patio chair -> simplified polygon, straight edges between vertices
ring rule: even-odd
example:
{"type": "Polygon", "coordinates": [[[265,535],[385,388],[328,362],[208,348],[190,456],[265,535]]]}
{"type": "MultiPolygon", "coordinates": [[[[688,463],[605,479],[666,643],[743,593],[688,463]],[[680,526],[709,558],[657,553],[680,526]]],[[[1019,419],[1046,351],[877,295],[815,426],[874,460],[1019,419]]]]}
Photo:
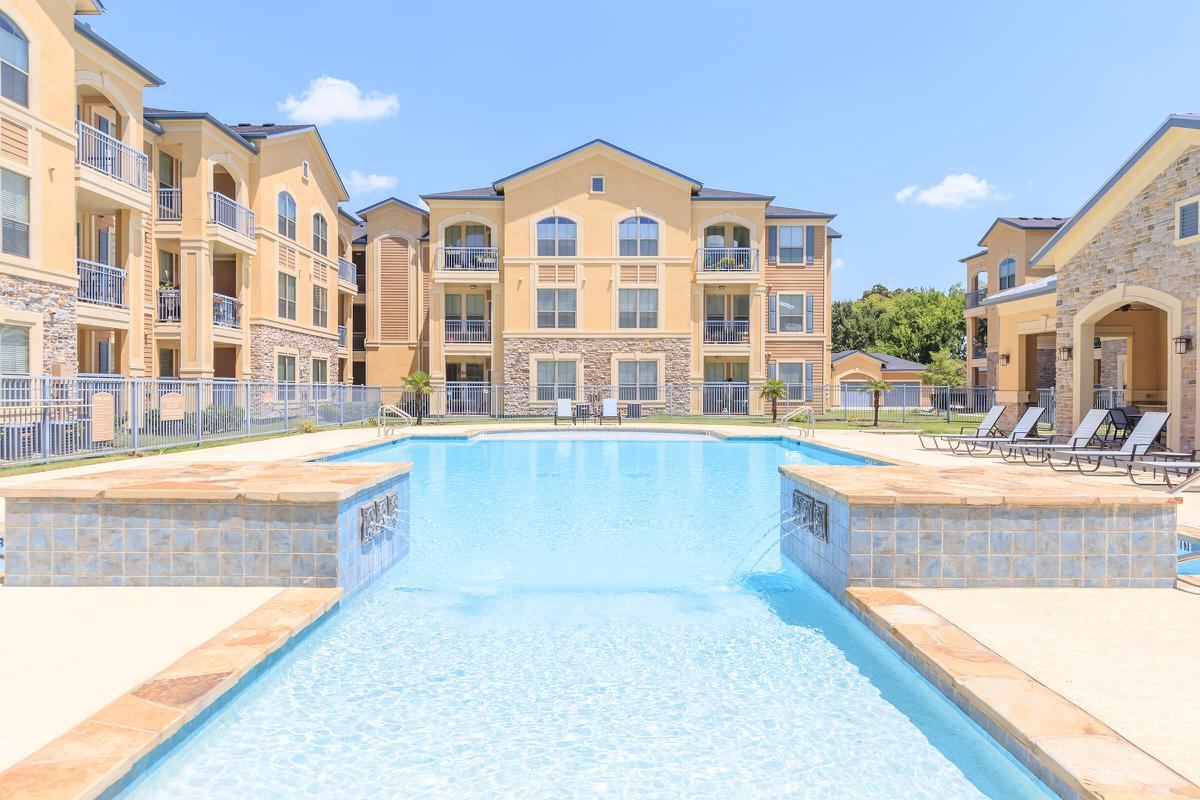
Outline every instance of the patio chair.
{"type": "MultiPolygon", "coordinates": [[[[1079,472],[1095,473],[1106,462],[1111,462],[1115,467],[1127,466],[1138,460],[1145,460],[1158,437],[1165,427],[1170,416],[1170,412],[1147,412],[1123,442],[1120,449],[1092,449],[1061,451],[1050,454],[1049,465],[1057,471],[1068,471],[1073,465],[1079,472]],[[1065,460],[1061,469],[1055,465],[1054,456],[1062,456],[1065,460]],[[1084,468],[1085,463],[1091,466],[1089,470],[1084,468]]],[[[1160,451],[1154,454],[1156,458],[1183,457],[1187,455],[1160,451]]]]}
{"type": "Polygon", "coordinates": [[[1074,432],[1068,436],[1054,435],[1039,442],[1014,443],[1001,447],[1014,457],[1019,453],[1025,465],[1045,464],[1052,453],[1079,450],[1093,449],[1099,441],[1098,437],[1100,429],[1108,418],[1108,411],[1104,409],[1092,409],[1087,413],[1074,432]],[[1030,455],[1037,459],[1031,464],[1029,460],[1030,455]]]}
{"type": "Polygon", "coordinates": [[[949,448],[953,449],[952,443],[960,440],[993,436],[997,431],[997,424],[1007,406],[1001,404],[992,406],[982,420],[976,427],[974,433],[967,433],[971,426],[962,426],[959,434],[930,434],[923,432],[918,433],[919,442],[923,449],[931,449],[941,450],[940,442],[946,442],[949,448]],[[932,448],[926,443],[927,438],[933,444],[932,448]]]}
{"type": "Polygon", "coordinates": [[[1127,467],[1128,478],[1136,485],[1164,485],[1170,490],[1170,494],[1180,494],[1200,477],[1200,451],[1194,451],[1189,455],[1160,452],[1149,453],[1147,458],[1133,461],[1127,467]],[[1140,471],[1148,471],[1153,475],[1159,471],[1163,473],[1163,481],[1140,481],[1134,476],[1135,467],[1140,471]],[[1182,479],[1177,485],[1172,483],[1171,472],[1180,473],[1182,479]]]}
{"type": "Polygon", "coordinates": [[[621,418],[616,400],[612,398],[606,398],[602,400],[601,409],[599,416],[599,422],[602,426],[605,420],[615,420],[619,426],[621,423],[621,418]]]}
{"type": "Polygon", "coordinates": [[[568,399],[557,399],[554,416],[554,424],[557,426],[560,420],[569,420],[575,425],[576,419],[571,407],[571,401],[568,399]]]}
{"type": "MultiPolygon", "coordinates": [[[[962,446],[969,455],[989,454],[999,446],[1024,442],[1042,441],[1036,430],[1045,412],[1044,407],[1032,406],[1027,408],[1009,434],[1002,436],[987,436],[958,440],[951,443],[951,448],[958,452],[957,448],[962,446]]],[[[1010,456],[1001,448],[1001,455],[1007,460],[1010,456]]]]}
{"type": "Polygon", "coordinates": [[[1128,416],[1126,408],[1122,407],[1115,407],[1109,410],[1109,425],[1111,433],[1111,439],[1114,441],[1123,441],[1127,436],[1133,425],[1128,416]]]}

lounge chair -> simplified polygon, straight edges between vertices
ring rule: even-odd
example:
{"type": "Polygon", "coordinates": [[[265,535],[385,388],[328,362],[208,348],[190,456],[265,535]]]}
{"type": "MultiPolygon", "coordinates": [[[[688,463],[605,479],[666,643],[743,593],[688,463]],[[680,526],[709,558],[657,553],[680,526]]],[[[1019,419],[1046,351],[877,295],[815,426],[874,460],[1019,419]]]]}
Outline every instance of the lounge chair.
{"type": "Polygon", "coordinates": [[[1099,430],[1108,418],[1109,411],[1102,409],[1092,409],[1087,413],[1074,432],[1069,436],[1053,435],[1040,442],[1019,442],[1001,446],[1007,455],[1015,457],[1018,453],[1027,466],[1046,462],[1052,453],[1079,450],[1093,449],[1098,441],[1099,430]],[[1035,463],[1030,465],[1030,456],[1035,456],[1035,463]]]}
{"type": "Polygon", "coordinates": [[[1180,494],[1200,477],[1200,451],[1194,451],[1190,454],[1170,454],[1157,452],[1149,454],[1154,457],[1132,461],[1127,468],[1129,478],[1135,485],[1165,485],[1169,489],[1171,494],[1180,494]],[[1152,475],[1160,471],[1164,474],[1162,483],[1155,481],[1139,481],[1134,475],[1135,468],[1141,471],[1149,471],[1152,475]],[[1171,482],[1171,472],[1181,473],[1182,480],[1176,485],[1171,482]]]}
{"type": "Polygon", "coordinates": [[[619,426],[621,423],[621,418],[616,400],[612,398],[607,398],[602,400],[599,421],[601,425],[607,420],[615,420],[619,426]]]}
{"type": "MultiPolygon", "coordinates": [[[[1002,436],[987,436],[958,440],[953,443],[952,447],[965,447],[965,451],[971,455],[982,454],[989,454],[998,447],[1022,442],[1041,441],[1041,437],[1037,434],[1037,427],[1045,412],[1044,407],[1030,406],[1022,415],[1009,434],[1002,436]]],[[[1001,449],[1001,454],[1005,459],[1009,457],[1005,451],[1001,449]]]]}
{"type": "Polygon", "coordinates": [[[571,407],[571,401],[568,399],[557,399],[554,416],[554,424],[557,426],[560,420],[570,420],[573,424],[577,423],[571,407]]]}
{"type": "Polygon", "coordinates": [[[941,450],[940,442],[946,442],[948,447],[953,450],[957,441],[966,439],[987,437],[995,434],[997,430],[997,424],[1005,409],[1006,405],[993,405],[975,429],[975,433],[967,433],[971,426],[963,426],[958,434],[930,434],[922,432],[918,433],[919,442],[923,449],[936,449],[941,450]],[[926,443],[927,438],[933,444],[932,448],[926,443]]]}
{"type": "MultiPolygon", "coordinates": [[[[1147,460],[1147,456],[1161,432],[1165,427],[1170,416],[1170,412],[1147,412],[1125,439],[1120,449],[1093,449],[1061,451],[1052,453],[1049,462],[1052,468],[1061,471],[1069,470],[1073,466],[1080,472],[1097,472],[1105,462],[1110,462],[1117,467],[1127,466],[1136,461],[1147,460]],[[1055,466],[1054,457],[1060,456],[1065,459],[1061,468],[1055,466]],[[1086,462],[1090,469],[1083,468],[1086,462]]],[[[1170,453],[1166,450],[1154,453],[1155,458],[1186,457],[1187,454],[1170,453]]]]}

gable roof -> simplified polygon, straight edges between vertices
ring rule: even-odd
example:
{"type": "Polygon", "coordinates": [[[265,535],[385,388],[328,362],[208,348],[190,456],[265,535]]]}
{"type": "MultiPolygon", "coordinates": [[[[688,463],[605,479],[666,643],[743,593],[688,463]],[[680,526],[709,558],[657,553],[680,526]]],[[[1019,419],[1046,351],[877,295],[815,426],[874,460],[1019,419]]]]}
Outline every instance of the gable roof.
{"type": "Polygon", "coordinates": [[[1057,217],[1020,216],[1016,217],[997,217],[976,245],[983,247],[986,240],[998,225],[1004,224],[1020,230],[1054,230],[1060,228],[1068,219],[1064,217],[1057,217]]]}
{"type": "Polygon", "coordinates": [[[978,257],[985,255],[989,252],[987,248],[984,248],[966,257],[959,259],[959,263],[965,263],[978,257]]]}
{"type": "Polygon", "coordinates": [[[151,86],[158,87],[164,84],[163,80],[131,57],[99,35],[89,24],[77,19],[74,22],[74,28],[81,36],[111,55],[141,76],[151,86]]]}
{"type": "Polygon", "coordinates": [[[308,131],[312,131],[323,154],[341,194],[341,200],[349,200],[349,194],[317,126],[312,124],[277,125],[273,123],[255,124],[240,123],[230,127],[236,134],[249,141],[261,140],[308,131]]]}
{"type": "Polygon", "coordinates": [[[447,192],[424,194],[418,195],[423,199],[488,200],[502,200],[503,196],[491,186],[457,190],[447,192]]]}
{"type": "Polygon", "coordinates": [[[768,218],[795,218],[799,219],[822,218],[833,219],[836,214],[800,209],[774,205],[767,205],[765,215],[768,218]]]}
{"type": "Polygon", "coordinates": [[[1030,261],[1030,266],[1036,266],[1079,221],[1089,213],[1092,209],[1134,166],[1161,138],[1173,128],[1200,129],[1200,114],[1188,113],[1171,114],[1159,127],[1084,204],[1034,255],[1030,261]]]}
{"type": "Polygon", "coordinates": [[[720,200],[737,200],[760,201],[771,202],[775,196],[771,196],[720,189],[714,189],[702,187],[692,195],[692,199],[704,201],[709,200],[719,201],[720,200]]]}
{"type": "Polygon", "coordinates": [[[831,359],[832,364],[856,354],[863,354],[881,363],[882,371],[926,371],[926,366],[916,362],[883,353],[873,353],[858,349],[851,349],[832,354],[831,359]]]}
{"type": "Polygon", "coordinates": [[[200,120],[208,122],[213,125],[243,147],[253,153],[258,153],[258,147],[230,127],[207,112],[197,112],[161,109],[148,107],[143,109],[143,117],[145,121],[156,124],[159,133],[163,132],[162,126],[156,123],[168,120],[200,120]]]}
{"type": "Polygon", "coordinates": [[[603,147],[631,158],[658,170],[665,172],[691,185],[696,192],[702,188],[702,183],[685,175],[644,157],[599,138],[597,138],[499,179],[492,182],[492,187],[499,192],[505,183],[533,171],[537,170],[594,146],[603,147]]]}
{"type": "Polygon", "coordinates": [[[407,202],[391,196],[358,211],[357,213],[360,217],[367,213],[385,205],[394,204],[404,207],[421,215],[427,217],[430,213],[426,210],[407,202]]]}

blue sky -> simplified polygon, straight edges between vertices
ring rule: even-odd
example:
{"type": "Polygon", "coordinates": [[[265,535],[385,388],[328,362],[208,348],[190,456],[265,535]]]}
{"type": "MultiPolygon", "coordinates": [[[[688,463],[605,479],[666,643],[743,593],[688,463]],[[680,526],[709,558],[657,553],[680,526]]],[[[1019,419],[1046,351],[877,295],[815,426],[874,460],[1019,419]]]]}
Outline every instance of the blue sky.
{"type": "Polygon", "coordinates": [[[965,275],[957,259],[969,254],[995,215],[1071,215],[1170,112],[1199,111],[1195,37],[1200,9],[1197,3],[738,3],[406,3],[360,0],[351,3],[106,0],[108,14],[91,20],[95,29],[167,81],[146,95],[148,106],[210,111],[227,122],[284,122],[334,114],[320,129],[345,180],[352,185],[352,211],[390,194],[415,202],[419,193],[478,186],[599,136],[718,188],[775,194],[777,203],[837,213],[835,298],[853,297],[872,284],[949,286],[965,275]],[[325,103],[305,102],[316,81],[316,86],[325,103]]]}

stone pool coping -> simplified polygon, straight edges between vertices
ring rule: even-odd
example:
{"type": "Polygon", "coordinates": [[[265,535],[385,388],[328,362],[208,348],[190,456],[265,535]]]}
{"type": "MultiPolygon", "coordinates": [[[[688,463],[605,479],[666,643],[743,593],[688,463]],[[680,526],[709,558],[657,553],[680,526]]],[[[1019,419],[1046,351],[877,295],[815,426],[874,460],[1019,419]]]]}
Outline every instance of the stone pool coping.
{"type": "Polygon", "coordinates": [[[96,473],[85,478],[65,477],[33,482],[0,486],[0,496],[6,499],[29,498],[153,500],[243,500],[272,502],[327,503],[344,501],[366,489],[410,472],[411,462],[378,463],[364,462],[315,462],[307,459],[270,462],[211,462],[163,465],[158,467],[135,466],[96,473]]]}
{"type": "Polygon", "coordinates": [[[1029,467],[998,470],[991,466],[967,465],[956,467],[881,465],[868,470],[847,470],[836,466],[780,465],[780,472],[797,483],[850,504],[874,506],[907,505],[1039,507],[1130,505],[1168,506],[1181,504],[1181,498],[1134,486],[1118,487],[1082,476],[1065,476],[1047,469],[1029,467]]]}
{"type": "Polygon", "coordinates": [[[1199,798],[1200,789],[1079,707],[1037,681],[901,589],[847,588],[844,603],[881,639],[1061,797],[1094,800],[1133,800],[1137,798],[1199,798]]]}
{"type": "Polygon", "coordinates": [[[341,589],[288,588],[284,589],[248,615],[18,763],[0,773],[0,798],[96,798],[128,778],[138,763],[198,718],[270,657],[334,608],[343,594],[341,589]]]}

